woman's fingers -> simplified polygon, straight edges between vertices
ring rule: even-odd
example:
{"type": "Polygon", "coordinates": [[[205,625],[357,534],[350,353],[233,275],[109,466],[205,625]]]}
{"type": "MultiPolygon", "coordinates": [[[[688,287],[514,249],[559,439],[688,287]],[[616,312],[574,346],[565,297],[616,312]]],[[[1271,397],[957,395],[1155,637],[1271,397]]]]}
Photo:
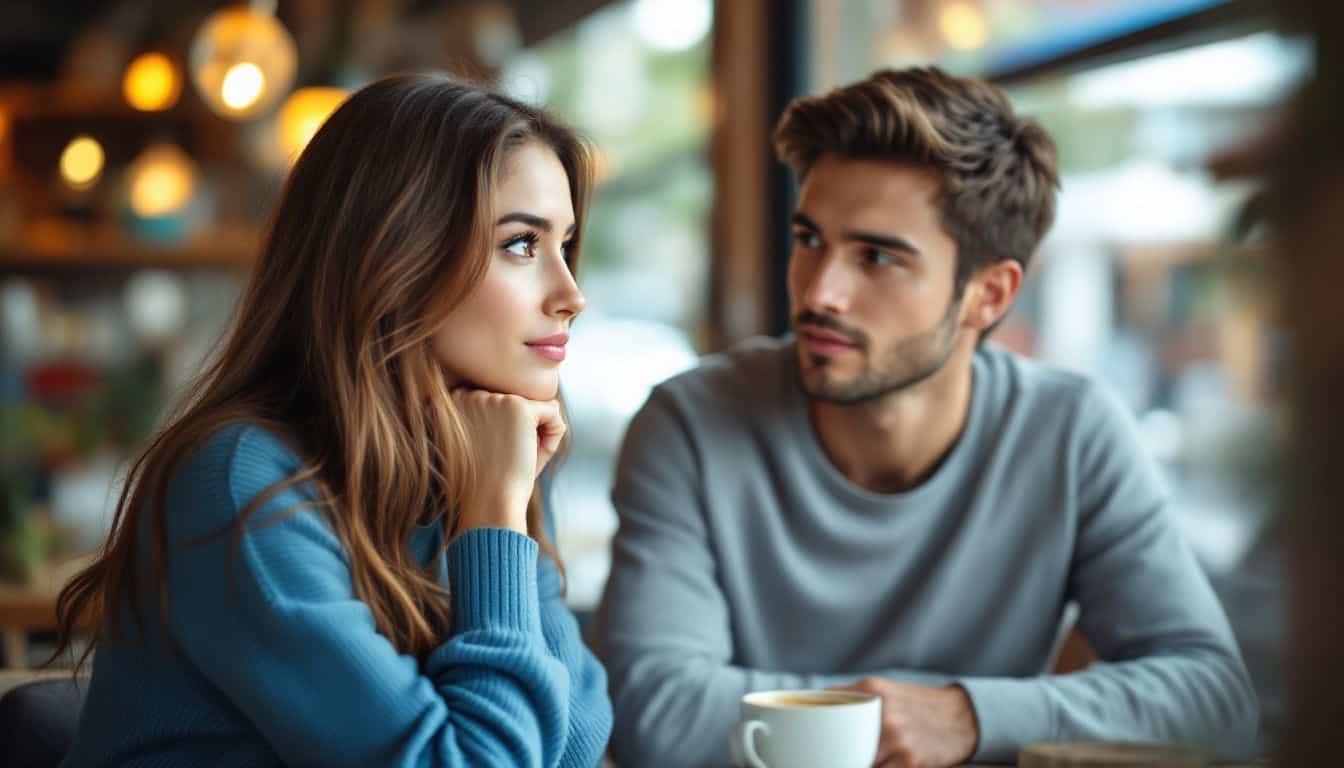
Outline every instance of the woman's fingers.
{"type": "Polygon", "coordinates": [[[539,445],[548,458],[558,449],[567,427],[557,401],[537,402],[533,401],[536,429],[539,445]]]}

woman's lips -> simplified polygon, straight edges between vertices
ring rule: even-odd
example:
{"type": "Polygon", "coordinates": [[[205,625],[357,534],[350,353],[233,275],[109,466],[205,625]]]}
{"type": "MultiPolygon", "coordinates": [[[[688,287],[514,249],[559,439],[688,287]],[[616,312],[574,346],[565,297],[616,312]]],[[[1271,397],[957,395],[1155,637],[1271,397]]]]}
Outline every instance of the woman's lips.
{"type": "Polygon", "coordinates": [[[528,346],[542,356],[552,361],[559,362],[565,359],[566,352],[565,347],[568,342],[568,335],[563,333],[527,342],[528,346]]]}
{"type": "Polygon", "coordinates": [[[564,345],[550,345],[529,343],[528,346],[542,356],[548,359],[559,363],[565,359],[566,351],[564,345]]]}

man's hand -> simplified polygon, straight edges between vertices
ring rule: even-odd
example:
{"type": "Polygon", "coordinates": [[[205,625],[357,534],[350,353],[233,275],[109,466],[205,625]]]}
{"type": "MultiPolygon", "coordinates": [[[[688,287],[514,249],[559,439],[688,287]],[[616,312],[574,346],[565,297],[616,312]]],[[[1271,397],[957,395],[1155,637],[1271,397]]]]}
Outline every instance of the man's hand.
{"type": "Polygon", "coordinates": [[[881,768],[946,768],[964,763],[971,758],[977,748],[979,736],[977,719],[969,696],[961,686],[931,687],[871,677],[839,689],[880,695],[883,703],[881,736],[875,766],[881,768]]]}

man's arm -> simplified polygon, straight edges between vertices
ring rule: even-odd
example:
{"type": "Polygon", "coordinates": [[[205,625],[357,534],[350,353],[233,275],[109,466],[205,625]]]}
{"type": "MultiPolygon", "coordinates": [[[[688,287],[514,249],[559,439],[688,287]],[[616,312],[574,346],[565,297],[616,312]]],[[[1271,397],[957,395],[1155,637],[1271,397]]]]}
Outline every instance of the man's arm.
{"type": "MultiPolygon", "coordinates": [[[[696,445],[670,396],[659,389],[633,420],[620,455],[613,498],[621,522],[613,544],[612,570],[598,615],[598,647],[608,670],[615,718],[611,750],[620,764],[646,766],[699,766],[728,764],[728,735],[738,716],[738,700],[749,691],[788,688],[824,688],[852,682],[863,675],[824,676],[745,668],[731,664],[733,649],[729,608],[717,580],[716,554],[708,541],[696,445]]],[[[874,671],[869,674],[933,685],[948,683],[947,676],[900,670],[874,671]]]]}
{"type": "Polygon", "coordinates": [[[1076,473],[1078,525],[1069,591],[1081,607],[1080,628],[1104,663],[1075,674],[1031,679],[968,678],[957,681],[969,692],[979,721],[980,737],[976,760],[1011,759],[1023,744],[1044,740],[1159,740],[1198,745],[1228,757],[1244,757],[1255,749],[1258,717],[1257,701],[1221,605],[1172,520],[1156,469],[1142,449],[1127,414],[1110,397],[1094,392],[1085,396],[1068,471],[1076,473]]]}

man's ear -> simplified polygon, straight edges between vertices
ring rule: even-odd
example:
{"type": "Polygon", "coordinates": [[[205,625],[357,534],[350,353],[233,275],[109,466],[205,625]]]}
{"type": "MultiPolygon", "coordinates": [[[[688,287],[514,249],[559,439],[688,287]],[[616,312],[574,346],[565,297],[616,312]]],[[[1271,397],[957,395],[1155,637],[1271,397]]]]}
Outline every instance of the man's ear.
{"type": "Polygon", "coordinates": [[[990,328],[1009,312],[1020,289],[1023,277],[1023,268],[1017,261],[1009,259],[996,262],[977,270],[971,277],[967,286],[964,325],[981,333],[990,328]]]}

